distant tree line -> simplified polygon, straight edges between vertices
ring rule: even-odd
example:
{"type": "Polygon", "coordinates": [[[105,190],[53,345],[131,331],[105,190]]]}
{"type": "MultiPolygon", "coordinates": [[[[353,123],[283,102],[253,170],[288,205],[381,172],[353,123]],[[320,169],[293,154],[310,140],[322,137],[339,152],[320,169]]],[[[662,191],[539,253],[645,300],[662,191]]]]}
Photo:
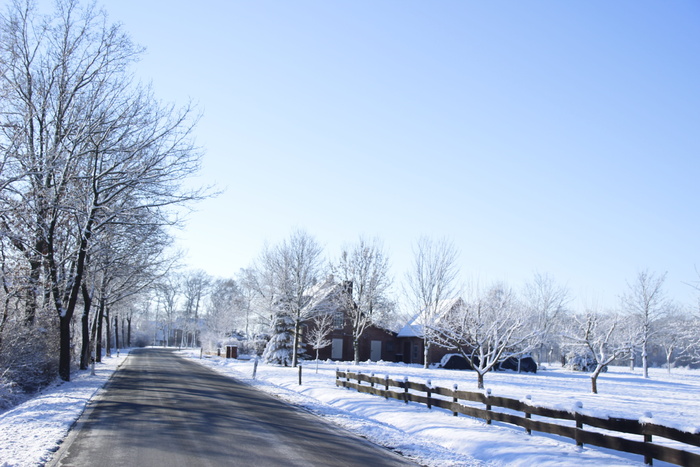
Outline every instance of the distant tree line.
{"type": "MultiPolygon", "coordinates": [[[[308,304],[315,300],[314,294],[324,291],[320,287],[331,275],[337,284],[352,284],[336,305],[344,310],[352,326],[352,338],[355,349],[367,326],[372,325],[398,331],[412,317],[419,316],[426,348],[440,347],[463,355],[477,373],[478,385],[482,388],[485,375],[507,359],[529,355],[539,362],[562,362],[571,368],[592,372],[592,391],[597,391],[597,378],[611,363],[640,366],[644,377],[648,377],[648,366],[694,365],[700,363],[700,314],[697,307],[681,306],[667,297],[664,286],[667,275],[641,271],[620,295],[619,305],[612,309],[573,309],[571,293],[546,274],[537,274],[518,291],[501,281],[484,285],[463,283],[458,265],[459,253],[450,240],[424,237],[415,241],[412,265],[397,288],[391,275],[388,254],[379,239],[361,238],[341,248],[337,255],[326,257],[318,241],[308,232],[296,230],[278,244],[266,246],[252,264],[229,279],[210,278],[202,271],[189,272],[159,289],[156,304],[161,321],[159,329],[171,329],[169,344],[186,345],[196,343],[212,350],[228,344],[238,346],[241,352],[262,356],[269,363],[295,365],[299,359],[313,357],[304,353],[307,345],[314,349],[330,343],[316,328],[330,326],[308,304]],[[301,325],[314,322],[311,335],[302,343],[301,325]],[[201,305],[192,306],[194,296],[201,305]]],[[[426,350],[424,357],[426,367],[432,363],[426,350]]]]}

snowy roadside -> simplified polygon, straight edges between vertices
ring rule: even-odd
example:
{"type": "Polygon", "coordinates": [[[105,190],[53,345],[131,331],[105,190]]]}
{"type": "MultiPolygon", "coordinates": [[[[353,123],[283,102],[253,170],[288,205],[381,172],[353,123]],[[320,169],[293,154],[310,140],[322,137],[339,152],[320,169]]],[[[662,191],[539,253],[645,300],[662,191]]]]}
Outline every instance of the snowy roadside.
{"type": "Polygon", "coordinates": [[[25,467],[41,465],[48,461],[61,444],[73,424],[83,412],[88,402],[105,384],[114,372],[127,357],[128,351],[122,350],[119,356],[105,357],[102,363],[96,365],[94,376],[89,370],[74,372],[70,382],[57,381],[42,391],[36,396],[0,415],[0,467],[25,467]]]}
{"type": "MultiPolygon", "coordinates": [[[[238,379],[316,414],[377,444],[398,452],[422,465],[431,466],[565,466],[569,465],[584,466],[602,465],[613,466],[643,465],[642,457],[589,447],[579,448],[571,441],[545,435],[528,436],[524,431],[498,424],[487,425],[482,421],[466,417],[454,417],[442,410],[429,410],[423,406],[395,401],[336,387],[334,378],[335,364],[321,363],[319,373],[315,373],[315,366],[311,363],[303,370],[302,385],[298,385],[298,373],[297,369],[263,365],[257,366],[256,379],[252,379],[253,365],[251,361],[229,360],[214,357],[200,359],[199,353],[183,351],[182,354],[212,368],[221,373],[238,379]]],[[[665,465],[656,461],[654,465],[665,465]]]]}

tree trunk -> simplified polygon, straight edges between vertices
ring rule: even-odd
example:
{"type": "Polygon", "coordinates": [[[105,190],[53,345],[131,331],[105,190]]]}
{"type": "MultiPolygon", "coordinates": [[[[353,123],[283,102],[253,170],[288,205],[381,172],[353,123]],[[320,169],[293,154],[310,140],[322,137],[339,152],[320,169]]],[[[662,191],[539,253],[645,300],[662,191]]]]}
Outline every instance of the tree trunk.
{"type": "Polygon", "coordinates": [[[118,313],[114,318],[114,326],[115,346],[117,352],[120,348],[119,332],[118,313]]]}
{"type": "Polygon", "coordinates": [[[131,322],[132,318],[130,315],[126,318],[127,322],[127,334],[126,339],[127,347],[131,347],[131,322]]]}
{"type": "Polygon", "coordinates": [[[95,341],[96,350],[95,361],[97,362],[101,362],[102,350],[102,333],[104,314],[104,302],[101,298],[97,319],[97,335],[95,341]]]}
{"type": "Polygon", "coordinates": [[[359,358],[360,360],[359,351],[359,341],[355,339],[353,339],[353,343],[354,361],[355,365],[359,364],[359,358]]]}
{"type": "Polygon", "coordinates": [[[90,347],[91,349],[91,361],[94,369],[94,363],[96,359],[96,354],[95,356],[96,351],[97,335],[97,328],[99,317],[99,312],[98,312],[92,322],[91,337],[90,341],[91,343],[90,347]]]}
{"type": "Polygon", "coordinates": [[[424,368],[426,369],[428,368],[430,363],[429,360],[429,352],[430,344],[427,338],[424,338],[424,368]]]}
{"type": "Polygon", "coordinates": [[[71,341],[70,325],[71,319],[66,316],[60,316],[59,319],[60,344],[59,357],[59,375],[62,380],[66,381],[70,381],[70,379],[71,341]]]}
{"type": "Polygon", "coordinates": [[[35,321],[36,311],[38,307],[37,291],[41,286],[41,279],[40,281],[42,262],[40,261],[30,260],[29,288],[27,286],[26,294],[25,321],[25,325],[32,325],[35,321]]]}
{"type": "Polygon", "coordinates": [[[89,317],[89,313],[91,305],[91,298],[87,286],[83,283],[82,289],[84,308],[81,319],[82,335],[82,341],[80,365],[80,369],[84,370],[89,367],[90,359],[90,340],[89,317]]]}
{"type": "Polygon", "coordinates": [[[111,357],[112,338],[111,325],[110,312],[109,307],[105,306],[104,319],[104,324],[106,328],[105,351],[106,357],[111,357]]]}
{"type": "Polygon", "coordinates": [[[296,367],[298,363],[298,352],[300,325],[299,319],[295,320],[294,334],[294,338],[292,354],[292,367],[296,367]]]}
{"type": "Polygon", "coordinates": [[[648,369],[648,359],[647,348],[647,344],[648,343],[644,342],[642,350],[642,355],[643,377],[645,378],[649,378],[648,369]]]}
{"type": "Polygon", "coordinates": [[[484,389],[484,374],[477,370],[477,388],[480,389],[484,389]]]}
{"type": "Polygon", "coordinates": [[[592,393],[596,394],[598,393],[597,384],[597,380],[604,367],[604,365],[597,364],[596,368],[592,374],[591,375],[591,385],[592,393]]]}

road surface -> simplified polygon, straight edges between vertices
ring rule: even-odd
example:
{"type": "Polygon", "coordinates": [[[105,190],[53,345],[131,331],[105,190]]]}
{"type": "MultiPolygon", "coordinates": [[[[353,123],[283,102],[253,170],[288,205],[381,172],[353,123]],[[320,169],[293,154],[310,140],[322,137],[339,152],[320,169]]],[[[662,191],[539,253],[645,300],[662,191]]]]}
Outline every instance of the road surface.
{"type": "Polygon", "coordinates": [[[414,465],[398,455],[326,422],[321,418],[302,411],[252,388],[178,356],[166,349],[139,349],[132,352],[107,385],[102,395],[93,401],[49,466],[146,466],[150,467],[203,466],[401,466],[414,465]]]}

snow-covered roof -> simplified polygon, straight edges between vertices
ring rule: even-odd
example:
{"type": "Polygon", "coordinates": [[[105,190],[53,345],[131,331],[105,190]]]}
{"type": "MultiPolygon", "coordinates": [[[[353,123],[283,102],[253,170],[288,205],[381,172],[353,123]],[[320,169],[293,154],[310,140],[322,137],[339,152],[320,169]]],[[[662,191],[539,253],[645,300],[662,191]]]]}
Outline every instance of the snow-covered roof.
{"type": "MultiPolygon", "coordinates": [[[[424,324],[424,311],[421,311],[412,317],[406,325],[398,332],[397,337],[417,337],[422,338],[424,335],[423,330],[424,324]]],[[[458,298],[447,299],[439,301],[438,304],[435,320],[438,321],[448,312],[453,309],[458,305],[462,304],[463,302],[461,298],[457,297],[458,298]]]]}
{"type": "Polygon", "coordinates": [[[309,302],[303,307],[313,313],[316,312],[325,312],[332,311],[328,308],[337,308],[337,300],[335,299],[342,289],[342,285],[334,280],[333,276],[331,276],[325,280],[318,283],[309,289],[306,294],[309,298],[309,302]]]}

